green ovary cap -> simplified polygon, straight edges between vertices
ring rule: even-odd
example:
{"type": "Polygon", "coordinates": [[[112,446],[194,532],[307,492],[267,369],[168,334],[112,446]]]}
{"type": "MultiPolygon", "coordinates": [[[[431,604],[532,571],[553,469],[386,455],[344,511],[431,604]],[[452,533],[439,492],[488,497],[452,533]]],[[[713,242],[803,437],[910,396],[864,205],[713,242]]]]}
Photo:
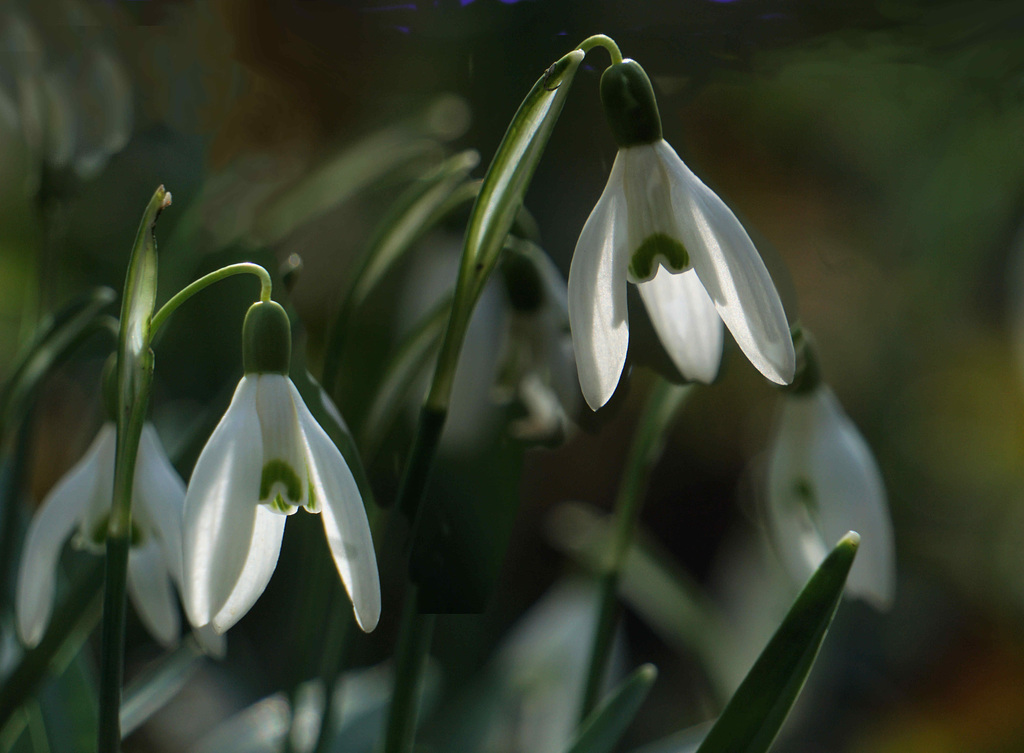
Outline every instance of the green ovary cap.
{"type": "Polygon", "coordinates": [[[249,374],[272,373],[286,375],[289,370],[291,350],[291,330],[289,317],[280,305],[273,301],[254,303],[248,311],[243,324],[243,355],[244,373],[249,374]]]}
{"type": "Polygon", "coordinates": [[[609,66],[602,75],[600,87],[602,101],[609,126],[619,147],[629,147],[654,143],[662,139],[662,128],[659,110],[650,80],[641,66],[634,60],[628,59],[620,63],[609,66]]]}

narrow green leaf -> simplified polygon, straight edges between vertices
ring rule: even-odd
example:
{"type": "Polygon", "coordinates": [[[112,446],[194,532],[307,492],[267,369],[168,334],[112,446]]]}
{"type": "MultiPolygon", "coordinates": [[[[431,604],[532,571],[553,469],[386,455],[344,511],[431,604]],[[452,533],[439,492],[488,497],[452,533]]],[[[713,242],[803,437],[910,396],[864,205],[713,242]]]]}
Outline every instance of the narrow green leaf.
{"type": "Polygon", "coordinates": [[[652,664],[645,664],[637,669],[601,704],[589,715],[579,730],[576,740],[568,749],[567,753],[609,753],[619,740],[633,720],[651,688],[657,676],[657,669],[652,664]]]}
{"type": "Polygon", "coordinates": [[[406,405],[406,401],[418,378],[429,366],[432,357],[439,346],[450,313],[451,297],[447,295],[432,311],[428,313],[400,345],[395,354],[389,362],[379,382],[375,396],[361,424],[359,433],[366,456],[372,460],[385,436],[406,405]]]}
{"type": "Polygon", "coordinates": [[[435,102],[421,114],[404,123],[377,131],[353,144],[348,145],[326,159],[321,166],[301,179],[264,206],[254,220],[252,232],[253,240],[263,244],[275,244],[297,227],[355,196],[367,187],[413,163],[419,164],[425,161],[439,162],[443,151],[438,141],[456,137],[465,130],[465,105],[455,98],[447,97],[435,102]]]}
{"type": "Polygon", "coordinates": [[[120,713],[120,717],[123,737],[129,735],[169,702],[198,670],[205,656],[193,637],[189,636],[172,652],[161,657],[148,667],[124,689],[120,713]]]}
{"type": "Polygon", "coordinates": [[[554,63],[535,84],[518,109],[487,171],[468,223],[452,314],[428,400],[430,407],[436,410],[446,410],[458,357],[474,306],[498,260],[507,235],[516,219],[533,175],[560,114],[575,74],[585,55],[582,50],[574,50],[554,63]]]}
{"type": "Polygon", "coordinates": [[[98,287],[72,300],[55,315],[44,322],[30,342],[23,350],[11,375],[0,393],[0,436],[6,439],[8,431],[14,431],[31,402],[37,388],[45,376],[86,338],[92,335],[98,327],[106,326],[110,321],[101,317],[101,311],[116,299],[116,293],[108,287],[98,287]]]}
{"type": "Polygon", "coordinates": [[[859,544],[860,536],[850,531],[836,546],[819,567],[802,590],[780,626],[698,749],[698,753],[764,753],[771,746],[806,680],[836,611],[859,544]]]}
{"type": "Polygon", "coordinates": [[[332,393],[337,387],[338,375],[353,316],[385,275],[413,246],[420,238],[457,207],[475,198],[480,187],[478,182],[465,183],[469,174],[479,162],[479,154],[474,150],[467,150],[451,157],[430,174],[410,186],[385,215],[352,277],[333,322],[325,352],[323,382],[332,393]]]}

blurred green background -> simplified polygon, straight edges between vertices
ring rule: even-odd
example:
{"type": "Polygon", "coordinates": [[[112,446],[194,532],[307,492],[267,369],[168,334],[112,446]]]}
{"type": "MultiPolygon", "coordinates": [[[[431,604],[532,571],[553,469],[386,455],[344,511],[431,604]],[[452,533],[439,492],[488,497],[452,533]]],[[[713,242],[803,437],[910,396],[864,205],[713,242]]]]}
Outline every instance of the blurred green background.
{"type": "MultiPolygon", "coordinates": [[[[716,1],[482,0],[11,2],[0,9],[0,378],[40,314],[93,284],[120,286],[138,219],[155,186],[163,182],[175,197],[160,223],[162,300],[203,271],[253,255],[269,265],[300,253],[304,266],[290,295],[307,333],[312,371],[353,261],[403,186],[394,176],[308,217],[272,221],[275,202],[348,145],[414,118],[448,94],[431,134],[439,149],[476,148],[485,168],[520,100],[547,66],[591,33],[607,33],[649,72],[659,97],[666,139],[747,224],[782,293],[788,313],[816,334],[826,378],[875,451],[886,480],[897,540],[899,586],[891,613],[845,602],[778,751],[1007,753],[1024,749],[1024,118],[1024,4],[1017,2],[716,1]]],[[[661,557],[704,589],[745,646],[732,660],[752,661],[793,593],[774,574],[756,491],[777,401],[775,391],[729,346],[721,378],[687,405],[656,472],[642,521],[661,557]]],[[[531,450],[504,463],[454,457],[445,469],[486,478],[444,493],[511,498],[515,525],[484,614],[442,618],[434,648],[442,676],[438,713],[427,720],[424,737],[440,750],[453,745],[466,695],[509,627],[563,575],[579,569],[564,552],[566,499],[609,509],[649,372],[667,363],[639,306],[631,307],[633,374],[611,405],[560,448],[531,450]]],[[[286,538],[281,564],[266,596],[230,636],[231,655],[131,741],[131,750],[175,750],[165,737],[176,724],[198,737],[218,718],[290,682],[288,639],[296,619],[289,593],[302,570],[302,531],[317,524],[298,515],[286,538]]],[[[182,445],[222,409],[240,372],[237,336],[252,284],[235,280],[183,310],[158,348],[154,417],[182,445]]],[[[615,151],[600,109],[596,85],[607,58],[598,49],[584,63],[527,198],[547,251],[566,273],[575,241],[605,182],[615,151]]],[[[654,661],[662,674],[626,744],[635,747],[711,717],[715,710],[713,672],[692,642],[667,640],[648,610],[632,609],[623,624],[626,662],[654,661]]],[[[99,355],[54,377],[40,408],[32,486],[37,501],[79,454],[94,432],[99,355]]],[[[358,416],[391,341],[410,286],[397,276],[366,314],[344,374],[343,414],[358,416]]],[[[400,551],[385,556],[385,614],[381,629],[359,646],[361,664],[386,657],[396,630],[400,551]]],[[[371,469],[378,497],[393,496],[404,445],[400,438],[387,445],[371,469]]],[[[135,622],[128,668],[156,652],[135,622]]],[[[179,467],[186,478],[197,448],[181,450],[179,467]]]]}

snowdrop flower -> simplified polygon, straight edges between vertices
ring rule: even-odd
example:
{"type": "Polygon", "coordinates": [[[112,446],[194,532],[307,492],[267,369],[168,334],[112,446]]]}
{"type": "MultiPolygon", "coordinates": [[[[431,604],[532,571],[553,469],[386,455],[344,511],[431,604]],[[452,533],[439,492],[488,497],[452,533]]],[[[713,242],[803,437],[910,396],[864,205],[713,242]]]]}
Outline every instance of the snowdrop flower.
{"type": "Polygon", "coordinates": [[[726,204],[694,175],[662,137],[661,121],[650,80],[634,60],[611,65],[601,77],[601,96],[619,150],[606,186],[582,231],[575,250],[569,276],[569,314],[580,384],[586,401],[595,411],[607,402],[615,390],[625,363],[628,341],[626,282],[635,283],[663,346],[681,373],[689,379],[707,382],[714,380],[721,360],[724,321],[743,353],[762,374],[778,384],[788,383],[794,375],[795,357],[785,313],[771,278],[747,233],[726,204]]]}
{"type": "MultiPolygon", "coordinates": [[[[56,571],[63,544],[77,528],[73,544],[102,554],[112,502],[116,433],[114,422],[105,423],[82,459],[53,487],[30,523],[22,555],[16,593],[17,630],[23,643],[30,648],[39,643],[50,620],[54,599],[56,571]]],[[[152,424],[144,425],[138,451],[133,489],[131,546],[128,564],[127,587],[138,615],[151,634],[164,646],[173,645],[179,636],[179,618],[174,586],[181,586],[181,516],[186,487],[169,462],[152,424]]]]}
{"type": "Polygon", "coordinates": [[[310,413],[288,375],[291,343],[288,316],[278,304],[270,301],[255,303],[247,314],[243,329],[244,374],[227,410],[198,458],[187,490],[184,517],[184,602],[189,619],[196,627],[211,624],[218,634],[228,630],[249,610],[266,587],[277,564],[286,518],[301,506],[314,513],[321,513],[330,550],[353,605],[357,623],[367,633],[377,625],[381,606],[378,572],[370,530],[358,487],[340,451],[310,413]]]}
{"type": "Polygon", "coordinates": [[[506,249],[500,269],[508,304],[504,326],[504,338],[497,381],[492,393],[495,399],[506,403],[516,399],[526,412],[526,417],[513,421],[510,428],[513,435],[523,440],[552,441],[563,440],[572,425],[570,417],[576,414],[579,401],[576,371],[568,320],[566,282],[548,256],[534,244],[522,241],[506,249]]]}
{"type": "Polygon", "coordinates": [[[812,374],[799,377],[802,384],[785,395],[768,459],[767,512],[769,528],[784,566],[802,583],[809,577],[839,539],[850,529],[861,534],[861,545],[847,582],[847,591],[883,610],[891,604],[895,587],[895,557],[892,526],[880,471],[866,442],[842,408],[832,391],[821,381],[815,365],[812,374]]]}

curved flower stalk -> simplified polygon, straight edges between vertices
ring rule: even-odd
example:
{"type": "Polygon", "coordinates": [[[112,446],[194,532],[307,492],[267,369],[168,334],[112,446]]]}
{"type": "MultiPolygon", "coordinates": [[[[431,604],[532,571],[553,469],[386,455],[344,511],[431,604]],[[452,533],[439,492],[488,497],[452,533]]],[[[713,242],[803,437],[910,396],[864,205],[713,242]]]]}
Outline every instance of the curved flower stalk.
{"type": "Polygon", "coordinates": [[[244,616],[264,590],[276,567],[286,518],[300,507],[321,514],[329,546],[340,576],[352,601],[357,624],[366,632],[373,630],[379,619],[381,605],[378,572],[369,525],[357,485],[340,452],[308,410],[287,374],[290,352],[289,317],[278,304],[271,301],[254,304],[247,315],[243,333],[245,371],[228,408],[197,460],[186,494],[184,518],[184,601],[189,620],[198,627],[209,625],[222,634],[244,616]]]}
{"type": "Polygon", "coordinates": [[[865,599],[881,610],[890,606],[895,588],[895,557],[892,526],[881,474],[867,443],[844,411],[832,391],[821,382],[808,389],[785,394],[769,456],[767,499],[768,524],[781,559],[792,575],[803,583],[830,552],[831,544],[852,529],[861,535],[860,550],[845,587],[849,594],[865,599]]]}
{"type": "Polygon", "coordinates": [[[513,435],[523,440],[550,441],[563,439],[570,430],[579,405],[576,370],[568,321],[566,282],[549,257],[538,247],[526,241],[520,241],[506,250],[501,269],[508,303],[497,382],[492,392],[495,399],[506,402],[517,399],[527,415],[513,422],[510,428],[513,435]]]}
{"type": "MultiPolygon", "coordinates": [[[[116,431],[114,422],[105,423],[82,459],[52,489],[32,519],[23,550],[17,584],[16,603],[17,630],[23,643],[32,648],[40,642],[50,619],[54,599],[56,570],[64,542],[77,530],[73,544],[103,554],[112,501],[116,431]]],[[[164,646],[173,645],[179,637],[180,621],[174,590],[181,587],[181,517],[186,487],[169,462],[152,424],[146,424],[142,431],[133,486],[133,514],[127,586],[138,615],[153,637],[164,646]]]]}
{"type": "Polygon", "coordinates": [[[626,281],[636,284],[662,344],[685,378],[709,383],[716,377],[722,355],[723,321],[750,362],[769,379],[782,385],[793,380],[795,358],[785,312],[770,276],[746,231],[726,204],[690,171],[662,136],[661,122],[650,81],[635,60],[611,65],[602,76],[601,94],[609,124],[620,147],[606,186],[583,229],[573,256],[569,279],[569,313],[580,383],[588,404],[596,411],[612,397],[624,366],[629,337],[626,304],[626,281]]]}

